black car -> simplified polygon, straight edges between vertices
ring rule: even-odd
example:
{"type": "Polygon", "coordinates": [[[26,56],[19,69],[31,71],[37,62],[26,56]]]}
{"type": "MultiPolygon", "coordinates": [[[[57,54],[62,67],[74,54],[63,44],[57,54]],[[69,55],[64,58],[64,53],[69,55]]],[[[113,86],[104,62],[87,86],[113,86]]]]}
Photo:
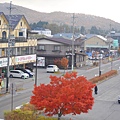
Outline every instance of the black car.
{"type": "Polygon", "coordinates": [[[32,72],[28,72],[26,69],[22,68],[17,68],[14,70],[20,70],[24,72],[25,73],[29,74],[29,77],[33,77],[33,76],[32,72]]]}

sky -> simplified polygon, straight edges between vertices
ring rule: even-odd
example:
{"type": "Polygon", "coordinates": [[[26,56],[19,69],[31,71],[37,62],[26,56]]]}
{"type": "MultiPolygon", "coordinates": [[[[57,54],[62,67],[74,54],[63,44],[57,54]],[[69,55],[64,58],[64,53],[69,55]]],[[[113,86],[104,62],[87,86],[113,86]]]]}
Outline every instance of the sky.
{"type": "Polygon", "coordinates": [[[18,5],[24,7],[41,12],[45,12],[48,13],[56,11],[58,11],[70,13],[80,13],[84,14],[93,15],[97,16],[102,17],[113,20],[116,22],[120,23],[120,17],[119,12],[120,4],[120,0],[90,0],[0,0],[0,3],[6,3],[4,2],[10,3],[10,1],[13,3],[11,4],[18,5]]]}

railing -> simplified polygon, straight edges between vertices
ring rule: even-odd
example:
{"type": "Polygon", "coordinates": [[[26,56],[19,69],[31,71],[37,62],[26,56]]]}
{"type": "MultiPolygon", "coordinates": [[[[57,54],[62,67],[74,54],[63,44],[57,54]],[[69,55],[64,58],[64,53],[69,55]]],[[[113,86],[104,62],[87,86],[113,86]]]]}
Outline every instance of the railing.
{"type": "MultiPolygon", "coordinates": [[[[12,40],[15,40],[15,42],[27,42],[27,38],[23,37],[16,37],[12,40]]],[[[0,38],[0,43],[4,43],[8,42],[8,38],[0,38]]]]}

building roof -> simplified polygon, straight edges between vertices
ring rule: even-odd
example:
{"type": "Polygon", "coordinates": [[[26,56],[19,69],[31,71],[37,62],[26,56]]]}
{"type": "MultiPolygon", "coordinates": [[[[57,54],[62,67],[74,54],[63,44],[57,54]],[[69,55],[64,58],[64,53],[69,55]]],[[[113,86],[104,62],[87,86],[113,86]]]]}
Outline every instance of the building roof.
{"type": "MultiPolygon", "coordinates": [[[[43,39],[56,42],[61,43],[68,45],[72,45],[72,40],[67,39],[63,38],[52,38],[54,37],[50,38],[52,37],[49,37],[45,38],[38,38],[38,40],[43,40],[43,39]]],[[[78,45],[78,42],[74,41],[74,45],[78,45]]]]}
{"type": "MultiPolygon", "coordinates": [[[[73,33],[56,33],[58,34],[54,34],[53,37],[57,38],[61,38],[72,39],[73,37],[73,33]]],[[[76,39],[80,34],[79,33],[75,33],[74,36],[76,39]]]]}
{"type": "Polygon", "coordinates": [[[13,28],[14,29],[17,25],[20,20],[22,19],[23,15],[5,15],[7,19],[10,23],[12,29],[13,28]]]}
{"type": "Polygon", "coordinates": [[[86,34],[85,37],[86,39],[84,40],[86,40],[93,37],[97,37],[105,41],[106,41],[108,40],[104,37],[100,35],[94,34],[86,34]]]}
{"type": "Polygon", "coordinates": [[[5,14],[2,12],[0,12],[0,15],[5,14]]]}

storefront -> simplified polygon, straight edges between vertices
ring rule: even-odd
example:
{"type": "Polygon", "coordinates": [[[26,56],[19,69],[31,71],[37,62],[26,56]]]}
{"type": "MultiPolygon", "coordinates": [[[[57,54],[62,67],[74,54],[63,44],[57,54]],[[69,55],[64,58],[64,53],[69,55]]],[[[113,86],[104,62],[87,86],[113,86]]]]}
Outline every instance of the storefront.
{"type": "MultiPolygon", "coordinates": [[[[10,69],[15,69],[17,67],[21,67],[25,68],[26,66],[31,68],[32,66],[33,68],[33,65],[36,61],[36,54],[31,55],[19,56],[11,57],[9,60],[10,60],[9,63],[9,69],[12,70],[10,69]]],[[[7,57],[5,58],[0,58],[0,77],[2,73],[3,75],[3,72],[6,77],[7,74],[7,70],[8,62],[8,58],[7,57]]]]}

